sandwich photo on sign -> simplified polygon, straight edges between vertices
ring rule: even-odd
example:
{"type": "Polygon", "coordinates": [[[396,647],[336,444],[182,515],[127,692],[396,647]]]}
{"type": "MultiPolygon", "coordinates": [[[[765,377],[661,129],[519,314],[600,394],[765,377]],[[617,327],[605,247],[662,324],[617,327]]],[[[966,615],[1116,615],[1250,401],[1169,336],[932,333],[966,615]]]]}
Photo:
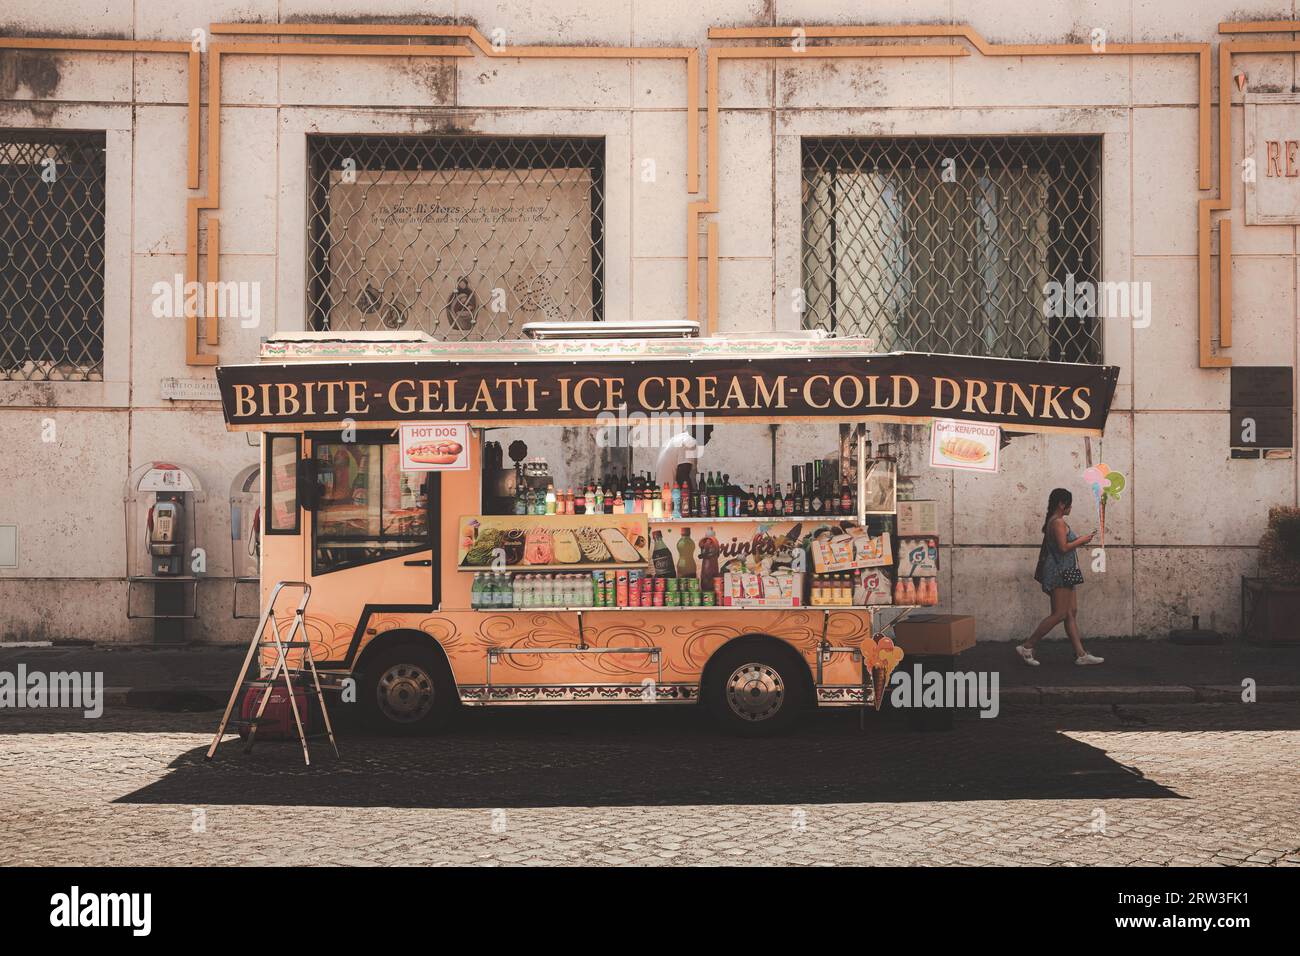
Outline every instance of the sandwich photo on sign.
{"type": "Polygon", "coordinates": [[[998,459],[1001,441],[1000,426],[950,420],[937,420],[933,423],[930,462],[932,467],[951,468],[996,473],[998,469],[998,459]]]}

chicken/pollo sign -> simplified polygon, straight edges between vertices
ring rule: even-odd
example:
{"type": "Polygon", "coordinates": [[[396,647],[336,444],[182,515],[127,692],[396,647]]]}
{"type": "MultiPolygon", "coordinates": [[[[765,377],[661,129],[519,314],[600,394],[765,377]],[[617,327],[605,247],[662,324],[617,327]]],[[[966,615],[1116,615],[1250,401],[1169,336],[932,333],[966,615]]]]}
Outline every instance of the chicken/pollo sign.
{"type": "Polygon", "coordinates": [[[456,471],[469,469],[468,445],[468,423],[422,423],[402,425],[400,429],[401,469],[405,471],[456,471]]]}
{"type": "Polygon", "coordinates": [[[950,468],[997,473],[1000,447],[1000,426],[941,419],[933,422],[930,464],[934,467],[950,468]]]}

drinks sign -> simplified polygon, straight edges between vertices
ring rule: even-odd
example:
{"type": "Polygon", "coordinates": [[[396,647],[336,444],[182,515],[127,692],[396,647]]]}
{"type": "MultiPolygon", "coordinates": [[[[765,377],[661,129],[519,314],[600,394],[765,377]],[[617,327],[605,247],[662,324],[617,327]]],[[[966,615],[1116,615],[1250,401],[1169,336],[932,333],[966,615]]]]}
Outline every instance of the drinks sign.
{"type": "Polygon", "coordinates": [[[931,455],[930,464],[936,467],[997,473],[1001,431],[999,426],[951,420],[936,420],[932,427],[931,455]]]}
{"type": "Polygon", "coordinates": [[[427,423],[405,424],[400,427],[401,469],[405,471],[452,471],[469,470],[468,450],[469,440],[467,423],[427,423]]]}
{"type": "Polygon", "coordinates": [[[710,423],[737,421],[886,421],[904,423],[937,418],[997,424],[1020,431],[1056,431],[1099,435],[1104,426],[1118,373],[1118,367],[931,354],[890,353],[858,356],[703,356],[693,359],[563,361],[544,358],[525,361],[409,361],[271,364],[218,367],[225,420],[230,427],[291,430],[293,426],[335,428],[344,417],[370,426],[458,422],[529,425],[595,423],[617,414],[698,415],[710,423]]]}

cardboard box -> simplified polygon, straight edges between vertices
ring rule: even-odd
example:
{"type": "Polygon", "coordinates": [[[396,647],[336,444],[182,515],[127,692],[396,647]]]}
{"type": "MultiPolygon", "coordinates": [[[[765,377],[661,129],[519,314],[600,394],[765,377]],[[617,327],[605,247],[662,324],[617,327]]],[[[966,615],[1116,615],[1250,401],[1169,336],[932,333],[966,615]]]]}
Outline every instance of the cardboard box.
{"type": "Polygon", "coordinates": [[[975,618],[967,615],[913,613],[897,624],[894,629],[896,640],[906,655],[925,655],[948,656],[955,655],[973,646],[976,640],[975,618]]]}

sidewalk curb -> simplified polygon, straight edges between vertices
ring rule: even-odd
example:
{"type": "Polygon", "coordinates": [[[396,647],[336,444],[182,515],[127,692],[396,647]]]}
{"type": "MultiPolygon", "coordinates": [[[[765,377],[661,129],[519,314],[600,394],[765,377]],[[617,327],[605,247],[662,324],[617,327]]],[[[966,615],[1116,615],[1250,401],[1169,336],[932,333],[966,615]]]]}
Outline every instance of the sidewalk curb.
{"type": "MultiPolygon", "coordinates": [[[[1078,706],[1119,704],[1155,706],[1195,703],[1241,703],[1243,688],[1239,685],[1130,685],[1126,686],[1079,686],[1014,687],[999,690],[1002,703],[1026,706],[1078,706]]],[[[1271,703],[1300,701],[1300,685],[1258,685],[1256,689],[1256,702],[1271,703]]]]}
{"type": "Polygon", "coordinates": [[[1196,702],[1196,690],[1189,685],[1136,685],[1132,686],[1104,685],[1100,686],[1070,686],[1040,687],[1041,703],[1046,706],[1052,705],[1151,704],[1183,704],[1196,702]]]}
{"type": "MultiPolygon", "coordinates": [[[[1023,686],[1000,689],[1001,704],[1027,707],[1050,706],[1086,706],[1119,704],[1153,706],[1199,703],[1240,703],[1243,689],[1240,685],[1131,685],[1127,686],[1023,686]]],[[[162,710],[221,709],[229,699],[230,687],[206,685],[177,685],[166,688],[146,687],[105,687],[104,702],[106,706],[162,710]]],[[[1260,703],[1300,702],[1300,685],[1261,685],[1256,688],[1256,701],[1260,703]]]]}
{"type": "Polygon", "coordinates": [[[131,687],[105,687],[104,692],[104,704],[109,706],[159,710],[190,710],[213,709],[224,707],[229,698],[231,688],[199,685],[176,685],[167,688],[131,687]]]}

